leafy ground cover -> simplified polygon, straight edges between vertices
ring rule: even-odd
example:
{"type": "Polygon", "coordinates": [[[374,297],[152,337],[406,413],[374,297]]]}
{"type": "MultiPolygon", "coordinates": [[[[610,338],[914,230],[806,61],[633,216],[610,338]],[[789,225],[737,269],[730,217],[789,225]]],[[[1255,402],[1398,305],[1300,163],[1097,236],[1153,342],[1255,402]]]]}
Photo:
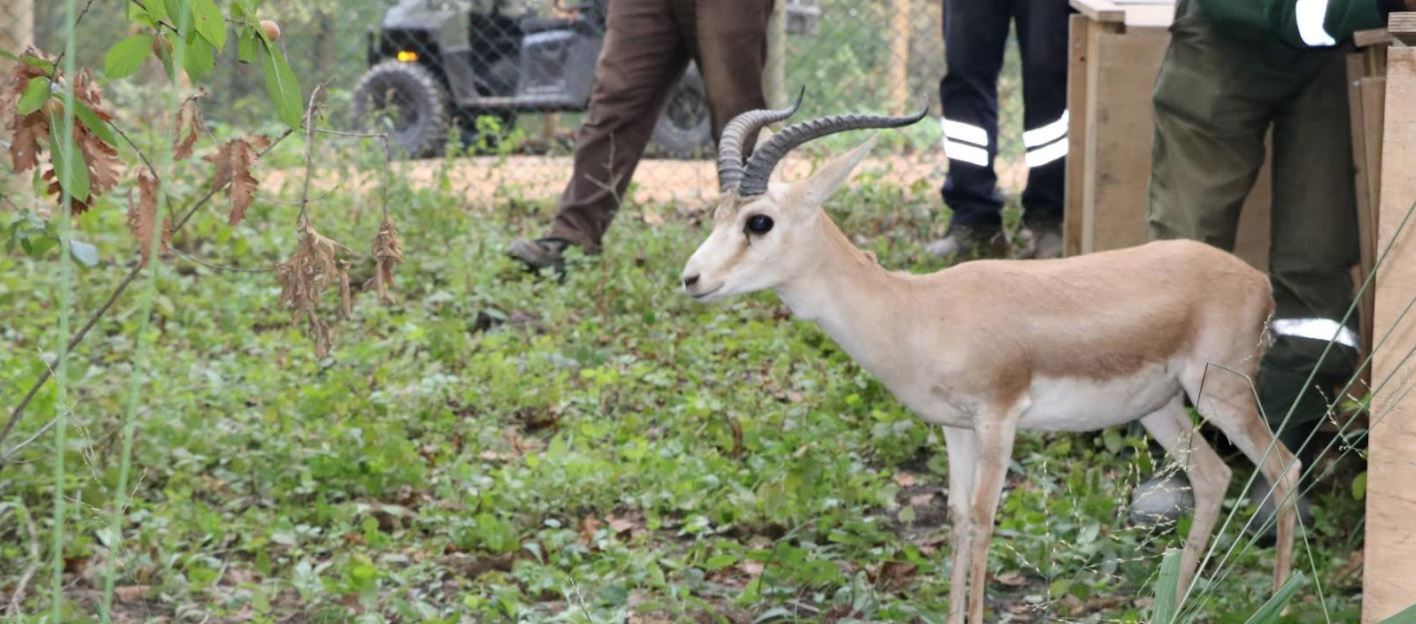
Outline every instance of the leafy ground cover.
{"type": "MultiPolygon", "coordinates": [[[[540,231],[552,207],[519,200],[509,188],[494,206],[466,205],[454,182],[442,178],[419,189],[396,183],[388,197],[405,253],[390,305],[359,289],[374,265],[356,261],[351,317],[334,323],[333,351],[323,359],[284,307],[271,268],[295,246],[294,207],[263,191],[238,227],[216,217],[194,221],[159,274],[151,367],[133,365],[137,305],[126,299],[75,354],[68,456],[72,509],[65,542],[66,621],[91,621],[103,566],[118,558],[118,621],[288,622],[589,622],[942,621],[947,611],[946,466],[940,434],[917,421],[813,326],[793,320],[770,293],[702,307],[674,290],[682,263],[705,233],[703,205],[629,205],[622,211],[604,256],[574,258],[565,280],[527,274],[501,255],[511,238],[540,231]],[[135,375],[142,380],[134,482],[120,550],[106,522],[117,479],[117,443],[126,385],[135,375]]],[[[1152,469],[1142,441],[1117,430],[1094,435],[1022,435],[992,548],[990,599],[999,621],[1146,621],[1162,551],[1180,538],[1128,527],[1124,507],[1132,486],[1152,469]]],[[[1360,503],[1349,483],[1354,467],[1340,464],[1313,492],[1313,516],[1296,565],[1321,582],[1305,586],[1285,617],[1294,622],[1355,621],[1360,595],[1360,503]]],[[[0,405],[13,406],[53,347],[56,321],[56,251],[35,259],[18,252],[0,256],[0,405]]],[[[903,189],[876,184],[868,172],[831,204],[842,225],[889,267],[938,269],[920,248],[940,230],[931,181],[903,189]]],[[[0,470],[0,595],[11,596],[48,547],[52,441],[41,437],[0,470]]],[[[1268,595],[1271,551],[1242,545],[1191,604],[1203,621],[1242,622],[1268,595]]],[[[99,265],[79,272],[75,298],[80,313],[94,309],[134,256],[120,211],[98,208],[84,218],[81,235],[98,247],[99,265]]],[[[321,232],[347,243],[365,240],[380,218],[371,195],[344,188],[322,196],[313,211],[321,232]]],[[[42,393],[13,440],[27,438],[54,412],[53,393],[42,393]]],[[[50,606],[43,590],[23,595],[11,621],[38,622],[50,606]]],[[[1220,552],[1237,538],[1231,526],[1220,552]]]]}

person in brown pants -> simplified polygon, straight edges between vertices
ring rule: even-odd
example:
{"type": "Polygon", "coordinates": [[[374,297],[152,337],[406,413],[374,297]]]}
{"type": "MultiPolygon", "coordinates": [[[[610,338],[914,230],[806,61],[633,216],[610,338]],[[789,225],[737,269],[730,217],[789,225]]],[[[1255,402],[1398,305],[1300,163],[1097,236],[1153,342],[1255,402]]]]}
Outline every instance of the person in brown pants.
{"type": "MultiPolygon", "coordinates": [[[[726,123],[741,112],[766,107],[762,86],[762,70],[766,54],[766,27],[773,0],[608,0],[607,30],[586,119],[578,131],[572,176],[561,198],[559,211],[548,235],[540,239],[515,241],[507,253],[532,268],[559,266],[566,246],[577,245],[587,253],[599,253],[604,235],[637,166],[669,92],[692,59],[702,74],[711,116],[713,138],[716,143],[726,123]]],[[[750,137],[743,151],[752,148],[750,137]]]]}

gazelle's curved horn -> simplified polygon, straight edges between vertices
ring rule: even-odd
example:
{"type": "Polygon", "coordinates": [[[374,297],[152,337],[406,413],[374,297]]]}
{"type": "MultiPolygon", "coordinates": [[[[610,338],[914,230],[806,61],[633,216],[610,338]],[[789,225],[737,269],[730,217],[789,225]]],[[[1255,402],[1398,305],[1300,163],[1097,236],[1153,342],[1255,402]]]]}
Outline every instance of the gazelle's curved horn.
{"type": "Polygon", "coordinates": [[[804,95],[804,86],[792,105],[782,109],[760,109],[744,112],[735,117],[725,126],[719,142],[718,157],[718,169],[721,193],[736,190],[744,172],[742,150],[744,140],[750,136],[755,137],[757,132],[765,125],[786,119],[797,111],[804,95]]]}
{"type": "Polygon", "coordinates": [[[920,111],[912,115],[900,117],[873,115],[838,115],[824,117],[792,125],[772,136],[770,140],[756,149],[746,163],[738,191],[741,196],[761,195],[766,192],[770,176],[778,162],[791,150],[811,140],[832,134],[851,130],[875,128],[892,128],[910,125],[922,119],[928,112],[927,104],[920,111]]]}

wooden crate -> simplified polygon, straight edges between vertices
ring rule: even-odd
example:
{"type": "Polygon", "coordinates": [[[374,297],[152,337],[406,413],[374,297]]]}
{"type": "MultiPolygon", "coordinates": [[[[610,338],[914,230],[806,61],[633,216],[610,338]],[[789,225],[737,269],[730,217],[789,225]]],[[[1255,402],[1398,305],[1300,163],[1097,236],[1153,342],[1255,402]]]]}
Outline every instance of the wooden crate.
{"type": "MultiPolygon", "coordinates": [[[[1073,255],[1133,246],[1148,241],[1146,219],[1153,130],[1152,95],[1155,79],[1169,41],[1168,27],[1175,11],[1172,3],[1119,3],[1102,0],[1070,0],[1079,13],[1071,18],[1068,88],[1069,141],[1064,212],[1064,254],[1073,255]]],[[[1269,166],[1265,164],[1243,208],[1236,244],[1236,254],[1260,269],[1267,269],[1270,195],[1269,166]]]]}
{"type": "Polygon", "coordinates": [[[1388,24],[1393,40],[1390,49],[1363,52],[1364,62],[1372,60],[1376,65],[1361,68],[1364,80],[1381,76],[1380,115],[1373,121],[1369,90],[1362,93],[1364,151],[1379,154],[1379,163],[1359,164],[1359,199],[1376,212],[1368,219],[1366,235],[1374,235],[1368,255],[1386,255],[1376,279],[1375,301],[1370,316],[1380,347],[1373,355],[1371,378],[1376,385],[1371,401],[1362,622],[1377,623],[1416,603],[1416,484],[1416,398],[1409,391],[1416,380],[1416,364],[1408,356],[1416,347],[1416,319],[1406,313],[1409,305],[1416,299],[1416,224],[1407,222],[1407,214],[1416,199],[1416,108],[1409,104],[1416,99],[1416,41],[1416,13],[1392,13],[1388,24]],[[1376,185],[1362,186],[1375,172],[1376,185]],[[1369,144],[1376,136],[1380,138],[1377,147],[1369,144]]]}

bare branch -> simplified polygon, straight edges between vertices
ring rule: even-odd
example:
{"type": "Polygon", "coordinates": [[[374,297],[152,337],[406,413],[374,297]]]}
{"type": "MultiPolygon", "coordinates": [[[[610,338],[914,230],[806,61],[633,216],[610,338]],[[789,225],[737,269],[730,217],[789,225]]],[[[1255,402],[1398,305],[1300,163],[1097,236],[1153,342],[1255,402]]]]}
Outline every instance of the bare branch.
{"type": "MultiPolygon", "coordinates": [[[[96,324],[113,306],[122,294],[142,272],[144,264],[136,263],[117,285],[103,304],[93,312],[85,323],[70,339],[63,353],[70,354],[96,324]]],[[[56,364],[57,360],[50,362],[12,411],[10,416],[0,433],[0,444],[6,440],[37,393],[51,377],[51,371],[56,364]]],[[[182,216],[173,225],[172,229],[174,233],[181,229],[199,209],[207,204],[216,194],[216,190],[209,190],[195,201],[182,216]]],[[[271,141],[270,145],[258,152],[257,157],[262,157],[292,133],[288,130],[271,141]]],[[[0,459],[0,468],[3,468],[8,455],[0,459]]]]}

